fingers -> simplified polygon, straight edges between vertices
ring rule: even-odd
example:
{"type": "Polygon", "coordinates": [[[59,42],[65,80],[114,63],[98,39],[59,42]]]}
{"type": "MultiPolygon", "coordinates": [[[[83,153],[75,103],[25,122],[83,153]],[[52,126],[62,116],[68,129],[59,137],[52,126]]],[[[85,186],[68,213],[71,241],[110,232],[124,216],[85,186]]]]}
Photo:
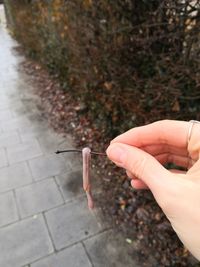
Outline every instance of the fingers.
{"type": "Polygon", "coordinates": [[[187,171],[187,174],[192,175],[190,174],[194,175],[195,173],[195,177],[197,174],[199,180],[200,178],[200,160],[199,160],[195,162],[194,162],[193,166],[187,171]]]}
{"type": "Polygon", "coordinates": [[[114,139],[111,143],[123,143],[134,146],[138,147],[149,146],[147,145],[158,144],[165,144],[187,150],[187,142],[189,122],[178,121],[168,120],[162,120],[164,121],[159,121],[148,125],[134,128],[121,135],[120,135],[114,139]]]}
{"type": "Polygon", "coordinates": [[[130,146],[125,144],[117,143],[112,143],[107,150],[107,154],[109,158],[120,166],[124,168],[134,175],[134,176],[138,178],[150,188],[153,192],[158,190],[158,188],[166,186],[169,182],[170,178],[170,172],[163,167],[156,159],[147,153],[135,147],[130,146]]]}
{"type": "MultiPolygon", "coordinates": [[[[149,187],[142,181],[136,178],[133,174],[128,171],[126,171],[127,175],[131,180],[131,186],[135,189],[141,190],[142,188],[142,190],[145,189],[149,189],[149,187]]],[[[171,169],[170,171],[171,173],[182,174],[186,174],[186,172],[184,171],[179,170],[175,169],[171,169]]]]}
{"type": "Polygon", "coordinates": [[[170,172],[176,174],[180,174],[184,175],[188,172],[180,170],[176,169],[170,169],[170,172]]]}
{"type": "Polygon", "coordinates": [[[141,149],[154,156],[165,153],[168,153],[183,156],[187,157],[188,155],[188,153],[185,148],[181,148],[174,146],[173,146],[166,144],[152,144],[154,145],[149,145],[140,147],[140,149],[141,149]]]}
{"type": "Polygon", "coordinates": [[[188,143],[188,150],[189,154],[192,159],[192,160],[196,162],[200,157],[200,123],[193,123],[192,126],[190,121],[190,129],[191,129],[189,142],[188,143]]]}
{"type": "Polygon", "coordinates": [[[147,185],[142,181],[138,179],[136,179],[138,178],[134,176],[131,172],[127,171],[126,170],[127,175],[131,180],[131,184],[134,189],[149,189],[147,185]]]}
{"type": "Polygon", "coordinates": [[[162,154],[156,155],[155,158],[162,164],[172,163],[176,165],[181,167],[188,168],[189,165],[190,167],[190,159],[187,157],[176,155],[175,155],[168,153],[164,153],[162,154]]]}
{"type": "Polygon", "coordinates": [[[131,186],[135,189],[142,190],[140,189],[144,190],[145,189],[149,189],[149,187],[142,181],[138,179],[132,179],[131,182],[131,186]]]}

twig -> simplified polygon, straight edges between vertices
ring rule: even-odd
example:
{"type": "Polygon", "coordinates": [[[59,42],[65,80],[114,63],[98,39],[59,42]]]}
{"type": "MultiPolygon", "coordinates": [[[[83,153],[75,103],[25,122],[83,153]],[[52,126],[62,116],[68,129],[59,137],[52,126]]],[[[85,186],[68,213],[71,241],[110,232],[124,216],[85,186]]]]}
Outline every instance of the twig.
{"type": "MultiPolygon", "coordinates": [[[[59,150],[54,153],[57,154],[69,152],[77,152],[82,153],[82,150],[78,149],[67,149],[69,150],[65,150],[59,151],[59,150]]],[[[106,153],[97,152],[93,151],[90,152],[90,153],[95,155],[106,156],[107,156],[106,153]]]]}

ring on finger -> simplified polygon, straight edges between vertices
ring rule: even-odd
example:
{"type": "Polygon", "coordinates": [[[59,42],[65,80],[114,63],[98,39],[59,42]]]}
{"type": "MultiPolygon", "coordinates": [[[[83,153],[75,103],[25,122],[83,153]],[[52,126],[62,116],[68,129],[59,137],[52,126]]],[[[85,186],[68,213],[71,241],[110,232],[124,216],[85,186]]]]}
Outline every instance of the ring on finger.
{"type": "Polygon", "coordinates": [[[189,143],[189,142],[191,138],[193,127],[195,123],[196,123],[200,124],[200,122],[196,120],[191,120],[189,121],[190,125],[188,130],[187,143],[188,145],[189,143]]]}

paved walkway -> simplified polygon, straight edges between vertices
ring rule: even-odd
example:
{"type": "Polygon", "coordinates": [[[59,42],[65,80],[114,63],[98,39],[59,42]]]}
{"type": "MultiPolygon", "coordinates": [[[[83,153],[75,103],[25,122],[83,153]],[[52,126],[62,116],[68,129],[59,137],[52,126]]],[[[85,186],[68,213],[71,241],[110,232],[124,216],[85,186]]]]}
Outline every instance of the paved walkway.
{"type": "Polygon", "coordinates": [[[39,100],[31,92],[31,86],[24,75],[17,71],[17,66],[22,59],[11,48],[17,45],[8,34],[4,27],[2,6],[0,6],[0,16],[1,20],[0,27],[0,267],[66,267],[133,266],[133,262],[128,256],[125,241],[121,241],[120,237],[100,223],[95,213],[88,210],[86,198],[82,191],[81,178],[81,162],[77,155],[55,155],[54,151],[61,148],[72,147],[70,139],[66,140],[49,128],[38,107],[39,100]]]}

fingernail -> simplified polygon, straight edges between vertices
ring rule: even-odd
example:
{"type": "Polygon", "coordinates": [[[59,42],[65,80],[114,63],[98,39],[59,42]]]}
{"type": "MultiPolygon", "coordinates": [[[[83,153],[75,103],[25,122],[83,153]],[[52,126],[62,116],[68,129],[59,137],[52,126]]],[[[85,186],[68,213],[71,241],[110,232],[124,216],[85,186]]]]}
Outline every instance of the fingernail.
{"type": "Polygon", "coordinates": [[[125,160],[126,154],[124,149],[118,145],[111,145],[107,150],[108,157],[113,161],[121,165],[123,165],[123,164],[125,160]]]}

